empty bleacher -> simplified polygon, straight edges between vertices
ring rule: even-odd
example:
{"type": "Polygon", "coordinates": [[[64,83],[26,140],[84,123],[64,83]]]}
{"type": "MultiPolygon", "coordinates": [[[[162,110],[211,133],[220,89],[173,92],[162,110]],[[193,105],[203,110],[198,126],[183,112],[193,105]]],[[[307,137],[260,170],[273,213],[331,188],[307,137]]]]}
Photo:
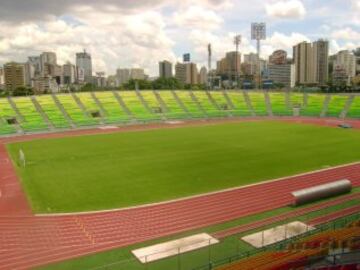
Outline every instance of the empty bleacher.
{"type": "Polygon", "coordinates": [[[346,104],[348,101],[349,97],[346,95],[331,95],[331,98],[327,108],[326,116],[333,117],[340,117],[342,112],[344,111],[346,104]]]}
{"type": "Polygon", "coordinates": [[[49,128],[48,124],[46,123],[41,115],[37,110],[32,102],[30,97],[17,97],[19,98],[14,98],[12,99],[15,105],[22,116],[23,120],[20,123],[21,128],[26,131],[30,131],[28,132],[34,131],[45,130],[49,128]]]}
{"type": "Polygon", "coordinates": [[[273,115],[276,116],[289,116],[293,115],[293,111],[292,109],[286,101],[286,97],[284,93],[271,93],[270,96],[272,111],[273,115]]]}
{"type": "Polygon", "coordinates": [[[265,96],[263,92],[249,92],[248,94],[251,101],[252,106],[256,116],[268,116],[267,106],[266,105],[265,96]]]}
{"type": "Polygon", "coordinates": [[[347,114],[347,117],[354,118],[360,118],[360,96],[356,96],[353,100],[353,101],[347,114]]]}
{"type": "Polygon", "coordinates": [[[160,121],[168,119],[176,120],[189,119],[225,118],[231,116],[241,117],[252,116],[288,116],[337,117],[360,118],[360,96],[352,94],[334,94],[300,93],[294,92],[288,93],[253,91],[223,90],[211,91],[172,90],[155,91],[145,90],[140,92],[130,91],[114,91],[44,95],[28,97],[0,98],[0,135],[6,135],[25,132],[26,133],[47,131],[57,129],[64,129],[77,128],[108,124],[126,124],[135,121],[160,121]]]}
{"type": "Polygon", "coordinates": [[[303,116],[307,116],[320,117],[321,113],[322,113],[326,96],[327,95],[315,94],[307,94],[306,100],[306,104],[304,104],[300,114],[303,116]]]}

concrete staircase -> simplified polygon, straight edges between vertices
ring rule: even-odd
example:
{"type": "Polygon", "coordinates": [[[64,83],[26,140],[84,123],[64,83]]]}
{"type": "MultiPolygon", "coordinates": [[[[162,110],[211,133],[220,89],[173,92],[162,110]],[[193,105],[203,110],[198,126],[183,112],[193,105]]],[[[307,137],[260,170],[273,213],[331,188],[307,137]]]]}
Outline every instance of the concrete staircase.
{"type": "Polygon", "coordinates": [[[264,91],[264,95],[266,107],[267,109],[268,115],[272,117],[273,115],[271,102],[269,93],[267,92],[269,91],[264,91]]]}
{"type": "Polygon", "coordinates": [[[322,112],[321,111],[320,117],[325,117],[327,113],[329,104],[331,100],[331,95],[327,95],[324,101],[322,112]]]}
{"type": "Polygon", "coordinates": [[[135,90],[137,96],[139,100],[140,100],[142,104],[145,108],[150,114],[153,114],[153,112],[151,108],[150,108],[148,104],[143,97],[141,93],[141,91],[137,90],[135,90]]]}
{"type": "Polygon", "coordinates": [[[118,93],[119,92],[113,91],[112,92],[112,93],[119,104],[120,107],[129,117],[130,118],[134,120],[135,120],[135,117],[134,116],[125,103],[121,97],[118,93]]]}
{"type": "Polygon", "coordinates": [[[72,128],[76,128],[76,127],[75,123],[74,123],[69,115],[61,103],[58,98],[55,94],[51,94],[52,98],[54,102],[58,108],[62,113],[64,117],[68,122],[69,124],[72,128]]]}
{"type": "Polygon", "coordinates": [[[102,116],[105,117],[107,116],[107,113],[102,104],[97,97],[95,93],[96,92],[90,92],[91,95],[96,104],[99,109],[102,116]]]}
{"type": "MultiPolygon", "coordinates": [[[[75,93],[71,93],[72,98],[74,99],[78,106],[81,110],[85,117],[90,118],[90,119],[93,118],[91,114],[87,110],[85,106],[79,98],[75,93]]],[[[99,120],[102,125],[104,122],[102,117],[101,115],[99,120]]]]}
{"type": "Polygon", "coordinates": [[[354,100],[355,96],[351,95],[351,97],[350,95],[345,105],[344,109],[341,113],[339,117],[343,119],[346,118],[347,114],[349,111],[351,107],[354,100]]]}
{"type": "Polygon", "coordinates": [[[233,109],[234,111],[235,107],[233,103],[226,90],[222,89],[224,90],[221,90],[224,97],[227,102],[227,103],[231,109],[232,111],[233,109]]]}
{"type": "Polygon", "coordinates": [[[186,112],[189,117],[191,117],[191,114],[187,108],[177,94],[176,91],[171,91],[172,94],[177,103],[183,110],[184,111],[186,112]]]}
{"type": "Polygon", "coordinates": [[[25,122],[25,119],[17,107],[15,103],[12,98],[13,97],[8,96],[10,97],[7,97],[9,103],[12,108],[16,114],[16,118],[21,122],[25,122]]]}
{"type": "Polygon", "coordinates": [[[188,90],[189,92],[189,94],[194,103],[195,103],[200,111],[207,117],[208,117],[206,110],[204,109],[197,98],[192,91],[193,90],[188,90]]]}
{"type": "Polygon", "coordinates": [[[244,96],[244,99],[247,105],[249,111],[250,111],[252,116],[256,116],[255,112],[252,105],[250,98],[247,92],[246,91],[242,91],[244,96]]]}
{"type": "Polygon", "coordinates": [[[48,126],[50,130],[54,130],[55,128],[54,126],[46,114],[43,110],[41,106],[36,99],[35,96],[31,96],[31,100],[38,113],[40,114],[44,121],[48,126]]]}
{"type": "Polygon", "coordinates": [[[161,108],[162,112],[162,116],[165,120],[167,119],[166,114],[167,112],[168,114],[169,110],[167,106],[161,97],[157,90],[153,90],[153,94],[154,94],[161,108]]]}

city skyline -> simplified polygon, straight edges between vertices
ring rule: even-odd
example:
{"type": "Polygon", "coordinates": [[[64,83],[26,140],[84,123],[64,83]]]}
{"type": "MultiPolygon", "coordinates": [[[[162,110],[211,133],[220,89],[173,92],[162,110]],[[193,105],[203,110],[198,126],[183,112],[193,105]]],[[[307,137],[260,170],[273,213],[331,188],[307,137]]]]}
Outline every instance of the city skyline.
{"type": "Polygon", "coordinates": [[[207,66],[207,43],[213,43],[213,67],[216,60],[221,58],[225,52],[235,50],[232,40],[235,34],[241,34],[243,38],[240,47],[242,54],[256,51],[254,42],[250,41],[250,22],[255,21],[265,21],[268,25],[268,38],[262,45],[263,58],[267,58],[274,50],[283,49],[291,55],[292,46],[302,41],[313,41],[319,38],[329,39],[330,55],[342,49],[353,49],[360,44],[360,22],[355,13],[360,11],[360,1],[300,1],[296,0],[274,1],[253,1],[251,6],[240,1],[224,1],[219,4],[215,1],[198,1],[196,5],[189,5],[189,0],[175,6],[171,1],[137,1],[135,6],[132,1],[104,1],[100,4],[95,1],[67,1],[60,7],[53,1],[34,1],[30,4],[15,0],[2,0],[0,15],[0,65],[12,60],[22,62],[30,55],[37,55],[44,51],[52,51],[57,53],[59,63],[64,64],[68,61],[74,63],[74,55],[85,48],[93,57],[94,71],[104,71],[108,74],[114,74],[118,67],[143,67],[150,76],[158,75],[158,62],[167,59],[174,63],[181,60],[182,53],[189,52],[192,56],[192,60],[202,66],[207,66]]]}

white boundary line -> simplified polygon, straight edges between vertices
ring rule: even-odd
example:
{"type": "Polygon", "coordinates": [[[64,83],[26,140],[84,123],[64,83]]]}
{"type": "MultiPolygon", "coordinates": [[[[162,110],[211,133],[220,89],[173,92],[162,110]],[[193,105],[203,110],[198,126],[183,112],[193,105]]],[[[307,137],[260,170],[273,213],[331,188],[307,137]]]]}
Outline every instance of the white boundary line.
{"type": "Polygon", "coordinates": [[[204,193],[196,195],[184,197],[176,199],[159,202],[140,205],[127,207],[110,209],[106,210],[88,211],[81,212],[61,213],[37,214],[34,215],[43,217],[50,216],[67,216],[84,215],[105,213],[114,212],[124,210],[129,210],[134,209],[143,208],[177,202],[211,195],[215,195],[220,193],[232,191],[260,185],[267,183],[276,182],[284,180],[288,178],[292,178],[297,177],[309,175],[315,173],[321,172],[329,170],[341,168],[353,165],[360,165],[360,161],[356,161],[358,162],[349,163],[331,167],[303,173],[272,179],[265,180],[257,183],[230,188],[212,192],[204,193]]]}

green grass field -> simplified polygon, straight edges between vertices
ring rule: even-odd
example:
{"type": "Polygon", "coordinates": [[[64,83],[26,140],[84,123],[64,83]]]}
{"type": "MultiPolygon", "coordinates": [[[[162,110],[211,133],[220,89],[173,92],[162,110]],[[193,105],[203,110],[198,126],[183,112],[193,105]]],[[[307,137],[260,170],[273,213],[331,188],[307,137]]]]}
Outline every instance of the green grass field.
{"type": "Polygon", "coordinates": [[[27,167],[17,169],[35,212],[66,212],[107,209],[130,206],[178,198],[257,182],[270,179],[360,160],[360,135],[359,131],[271,121],[232,123],[203,126],[122,133],[42,140],[11,144],[7,146],[15,163],[18,158],[18,150],[23,148],[27,161],[27,167]]]}

